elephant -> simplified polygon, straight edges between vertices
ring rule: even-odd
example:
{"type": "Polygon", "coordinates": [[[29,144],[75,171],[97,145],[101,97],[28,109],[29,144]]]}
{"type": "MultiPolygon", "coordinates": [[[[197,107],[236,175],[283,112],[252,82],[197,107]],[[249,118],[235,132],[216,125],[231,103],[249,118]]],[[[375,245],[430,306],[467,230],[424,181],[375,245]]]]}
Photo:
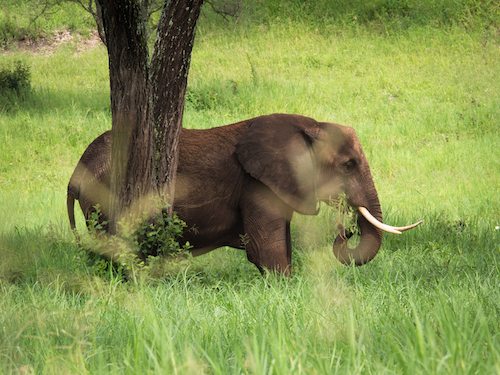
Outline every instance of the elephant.
{"type": "MultiPolygon", "coordinates": [[[[291,271],[291,244],[290,223],[295,212],[306,215],[317,215],[320,202],[330,202],[344,192],[348,203],[358,214],[357,222],[360,232],[360,243],[352,249],[346,244],[351,234],[342,227],[333,244],[333,252],[341,263],[363,265],[375,257],[381,245],[383,231],[398,233],[416,227],[420,222],[404,227],[394,227],[382,223],[382,211],[368,163],[356,134],[352,128],[333,123],[321,122],[300,115],[272,114],[257,117],[232,124],[204,130],[182,129],[179,142],[179,155],[173,209],[188,225],[181,240],[190,243],[193,256],[200,255],[223,246],[246,250],[247,257],[260,271],[269,270],[288,275],[291,271]]],[[[105,216],[110,177],[111,132],[107,131],[94,140],[84,152],[68,184],[67,205],[71,228],[75,230],[74,201],[78,200],[84,215],[88,221],[96,204],[100,204],[105,216]]]]}

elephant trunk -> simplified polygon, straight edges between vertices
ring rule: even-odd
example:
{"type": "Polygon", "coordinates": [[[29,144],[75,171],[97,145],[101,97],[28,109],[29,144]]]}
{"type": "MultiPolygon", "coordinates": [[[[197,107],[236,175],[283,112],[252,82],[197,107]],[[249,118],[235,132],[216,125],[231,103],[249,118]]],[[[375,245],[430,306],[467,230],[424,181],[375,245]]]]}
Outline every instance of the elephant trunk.
{"type": "Polygon", "coordinates": [[[381,245],[382,239],[382,231],[400,235],[403,231],[411,230],[419,225],[424,221],[420,220],[413,224],[397,227],[382,223],[382,213],[377,195],[375,192],[369,200],[369,209],[363,206],[358,206],[358,215],[357,224],[360,231],[360,242],[355,248],[348,248],[348,240],[352,235],[352,233],[347,233],[343,227],[340,228],[340,233],[335,240],[333,244],[333,251],[336,257],[344,264],[349,264],[353,262],[358,266],[366,263],[375,257],[381,245]]]}
{"type": "MultiPolygon", "coordinates": [[[[351,264],[353,261],[356,266],[363,265],[375,257],[382,243],[382,231],[370,223],[364,215],[358,214],[357,224],[360,231],[360,239],[359,244],[353,248],[348,247],[348,240],[352,235],[352,233],[346,233],[345,228],[340,227],[340,233],[336,238],[333,244],[333,252],[339,261],[344,264],[351,264]]],[[[367,209],[376,220],[382,223],[382,212],[376,191],[370,198],[367,209]]]]}

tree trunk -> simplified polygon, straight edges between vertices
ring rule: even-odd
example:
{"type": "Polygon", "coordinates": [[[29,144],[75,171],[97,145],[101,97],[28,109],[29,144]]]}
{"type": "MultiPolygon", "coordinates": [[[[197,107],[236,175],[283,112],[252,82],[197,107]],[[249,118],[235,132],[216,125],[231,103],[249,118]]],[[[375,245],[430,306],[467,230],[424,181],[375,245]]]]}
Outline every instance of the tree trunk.
{"type": "Polygon", "coordinates": [[[194,30],[203,0],[172,0],[167,2],[162,14],[158,29],[158,36],[151,64],[152,75],[149,71],[149,61],[146,26],[146,14],[139,0],[99,0],[109,59],[112,123],[112,140],[110,210],[108,214],[110,233],[116,233],[118,221],[126,215],[141,215],[145,209],[149,209],[147,199],[155,190],[163,197],[173,198],[173,183],[177,166],[177,148],[181,125],[189,64],[194,38],[194,30]]]}
{"type": "Polygon", "coordinates": [[[155,161],[155,184],[162,200],[170,203],[170,213],[173,201],[178,153],[178,142],[181,128],[190,59],[194,40],[196,22],[199,16],[203,0],[171,0],[162,14],[158,27],[158,32],[151,64],[151,80],[152,118],[154,131],[155,161]]]}

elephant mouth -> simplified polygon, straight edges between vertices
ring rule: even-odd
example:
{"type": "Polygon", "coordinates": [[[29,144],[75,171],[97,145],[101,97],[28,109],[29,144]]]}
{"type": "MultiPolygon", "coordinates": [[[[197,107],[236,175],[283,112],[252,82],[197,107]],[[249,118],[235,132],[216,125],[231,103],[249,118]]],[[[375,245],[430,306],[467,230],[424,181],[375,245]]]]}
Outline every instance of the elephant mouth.
{"type": "Polygon", "coordinates": [[[402,234],[402,232],[415,228],[423,222],[422,220],[406,226],[393,226],[386,224],[381,221],[381,214],[379,206],[375,206],[376,212],[375,214],[378,218],[373,215],[366,207],[358,206],[357,209],[358,216],[357,223],[360,233],[359,243],[351,249],[348,245],[348,241],[354,234],[339,224],[339,234],[333,244],[333,251],[338,260],[345,264],[349,264],[362,265],[370,261],[376,254],[381,245],[382,239],[382,232],[387,232],[395,234],[402,234]]]}

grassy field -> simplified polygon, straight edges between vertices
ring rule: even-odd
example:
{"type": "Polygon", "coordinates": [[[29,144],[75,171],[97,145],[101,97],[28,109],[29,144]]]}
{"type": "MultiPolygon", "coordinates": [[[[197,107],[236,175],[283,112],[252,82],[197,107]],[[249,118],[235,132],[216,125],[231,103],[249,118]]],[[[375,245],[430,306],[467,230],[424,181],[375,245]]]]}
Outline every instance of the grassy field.
{"type": "MultiPolygon", "coordinates": [[[[207,128],[271,112],[297,113],[353,126],[359,134],[372,169],[387,223],[403,224],[423,217],[426,223],[417,230],[399,237],[387,235],[381,250],[372,263],[360,268],[340,266],[331,253],[334,213],[325,206],[318,217],[295,216],[293,223],[294,275],[290,278],[262,277],[241,252],[227,248],[169,266],[165,273],[152,279],[126,283],[91,264],[71,236],[65,210],[65,192],[69,177],[86,145],[111,125],[106,50],[100,46],[86,49],[75,43],[63,44],[49,54],[12,48],[1,53],[0,67],[20,59],[32,68],[32,93],[21,100],[0,92],[0,295],[0,373],[43,374],[101,373],[228,374],[487,374],[500,373],[500,251],[499,247],[500,169],[500,41],[498,35],[498,8],[489,1],[394,2],[377,0],[364,7],[363,2],[336,1],[337,14],[326,0],[313,7],[291,1],[258,2],[236,21],[225,21],[210,13],[202,17],[193,55],[184,123],[187,128],[207,128]]],[[[31,26],[34,34],[64,26],[88,36],[88,20],[75,10],[31,26]]],[[[9,39],[21,32],[13,20],[21,16],[9,0],[1,19],[11,19],[9,39]]],[[[83,221],[78,211],[78,226],[83,234],[83,221]]]]}

